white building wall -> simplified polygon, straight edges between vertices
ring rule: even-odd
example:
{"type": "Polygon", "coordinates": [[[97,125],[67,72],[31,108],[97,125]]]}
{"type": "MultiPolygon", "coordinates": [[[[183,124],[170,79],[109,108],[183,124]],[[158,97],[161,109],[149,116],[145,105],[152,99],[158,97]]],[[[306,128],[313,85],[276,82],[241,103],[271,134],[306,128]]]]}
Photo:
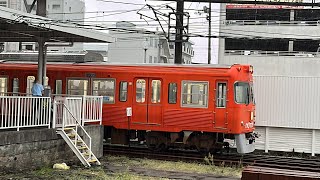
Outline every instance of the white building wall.
{"type": "Polygon", "coordinates": [[[256,113],[257,119],[256,125],[259,126],[285,127],[294,128],[320,129],[320,122],[319,124],[320,115],[319,111],[320,107],[320,95],[319,91],[320,87],[320,77],[299,77],[277,76],[254,76],[254,88],[256,104],[256,113]]]}
{"type": "Polygon", "coordinates": [[[320,107],[320,95],[318,91],[320,84],[320,77],[267,76],[261,76],[254,76],[254,90],[256,105],[256,132],[261,135],[256,141],[256,149],[268,151],[274,151],[299,152],[320,154],[320,122],[319,124],[320,115],[319,111],[320,107]]]}

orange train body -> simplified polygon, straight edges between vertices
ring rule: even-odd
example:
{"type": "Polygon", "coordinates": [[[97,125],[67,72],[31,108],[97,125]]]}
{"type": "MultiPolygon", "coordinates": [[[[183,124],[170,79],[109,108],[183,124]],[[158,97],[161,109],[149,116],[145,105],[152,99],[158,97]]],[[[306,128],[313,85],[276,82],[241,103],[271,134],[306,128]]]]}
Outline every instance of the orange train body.
{"type": "MultiPolygon", "coordinates": [[[[197,132],[219,133],[233,135],[237,135],[241,134],[248,135],[254,131],[254,114],[255,108],[252,89],[253,77],[252,75],[253,71],[252,66],[248,65],[217,66],[193,65],[120,65],[97,63],[71,64],[62,63],[52,63],[47,65],[47,76],[49,79],[48,84],[52,89],[55,95],[57,88],[56,80],[62,80],[61,90],[64,95],[72,92],[70,89],[69,80],[85,80],[86,84],[86,88],[82,91],[87,95],[103,95],[106,102],[103,106],[103,125],[113,127],[117,129],[128,129],[164,132],[182,132],[186,131],[197,132]],[[105,79],[112,80],[114,86],[113,91],[107,90],[93,82],[103,82],[105,79]],[[126,110],[127,106],[132,108],[132,116],[129,120],[129,125],[126,110]]],[[[30,63],[12,63],[6,62],[0,64],[0,77],[4,77],[8,78],[8,92],[13,92],[13,79],[18,77],[20,92],[25,93],[27,88],[27,76],[36,76],[37,72],[37,65],[30,63]]]]}

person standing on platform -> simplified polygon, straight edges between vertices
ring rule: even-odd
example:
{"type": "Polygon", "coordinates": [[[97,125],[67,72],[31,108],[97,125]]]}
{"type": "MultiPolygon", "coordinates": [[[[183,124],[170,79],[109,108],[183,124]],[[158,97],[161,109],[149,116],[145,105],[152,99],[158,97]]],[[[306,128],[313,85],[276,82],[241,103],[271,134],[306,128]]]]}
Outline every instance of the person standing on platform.
{"type": "Polygon", "coordinates": [[[35,82],[31,90],[32,94],[32,96],[39,96],[41,97],[44,90],[44,88],[42,84],[41,85],[38,79],[37,79],[33,82],[35,82]]]}

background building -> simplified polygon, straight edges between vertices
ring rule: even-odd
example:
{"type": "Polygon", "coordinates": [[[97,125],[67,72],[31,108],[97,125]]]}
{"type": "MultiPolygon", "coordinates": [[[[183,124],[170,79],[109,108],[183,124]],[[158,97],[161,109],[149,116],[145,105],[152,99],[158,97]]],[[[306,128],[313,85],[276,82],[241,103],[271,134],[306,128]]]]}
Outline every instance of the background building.
{"type": "Polygon", "coordinates": [[[320,36],[319,25],[320,9],[316,9],[308,7],[269,6],[267,5],[238,5],[228,4],[230,5],[221,4],[221,11],[227,13],[221,13],[220,36],[225,37],[219,39],[219,58],[218,60],[220,64],[247,63],[254,65],[256,75],[280,75],[309,76],[320,75],[318,59],[320,60],[319,50],[320,36]]]}
{"type": "MultiPolygon", "coordinates": [[[[115,29],[109,31],[110,35],[116,38],[116,42],[108,45],[108,61],[114,63],[114,62],[127,63],[174,63],[174,47],[173,43],[169,43],[161,31],[154,32],[148,31],[144,29],[139,29],[133,24],[129,22],[118,22],[115,29]]],[[[193,55],[192,42],[188,42],[184,44],[183,53],[183,57],[184,63],[191,63],[193,55]]]]}

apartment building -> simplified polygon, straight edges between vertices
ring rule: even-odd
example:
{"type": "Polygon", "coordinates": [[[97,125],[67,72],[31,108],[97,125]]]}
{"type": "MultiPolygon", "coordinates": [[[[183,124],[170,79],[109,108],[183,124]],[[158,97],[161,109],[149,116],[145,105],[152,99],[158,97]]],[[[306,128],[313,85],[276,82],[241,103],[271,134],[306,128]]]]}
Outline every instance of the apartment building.
{"type": "Polygon", "coordinates": [[[294,7],[278,5],[245,5],[221,4],[220,23],[220,34],[219,45],[218,62],[221,64],[229,64],[240,63],[251,64],[254,66],[256,75],[284,75],[307,76],[319,76],[320,60],[319,50],[320,38],[320,9],[309,7],[294,7]]]}

